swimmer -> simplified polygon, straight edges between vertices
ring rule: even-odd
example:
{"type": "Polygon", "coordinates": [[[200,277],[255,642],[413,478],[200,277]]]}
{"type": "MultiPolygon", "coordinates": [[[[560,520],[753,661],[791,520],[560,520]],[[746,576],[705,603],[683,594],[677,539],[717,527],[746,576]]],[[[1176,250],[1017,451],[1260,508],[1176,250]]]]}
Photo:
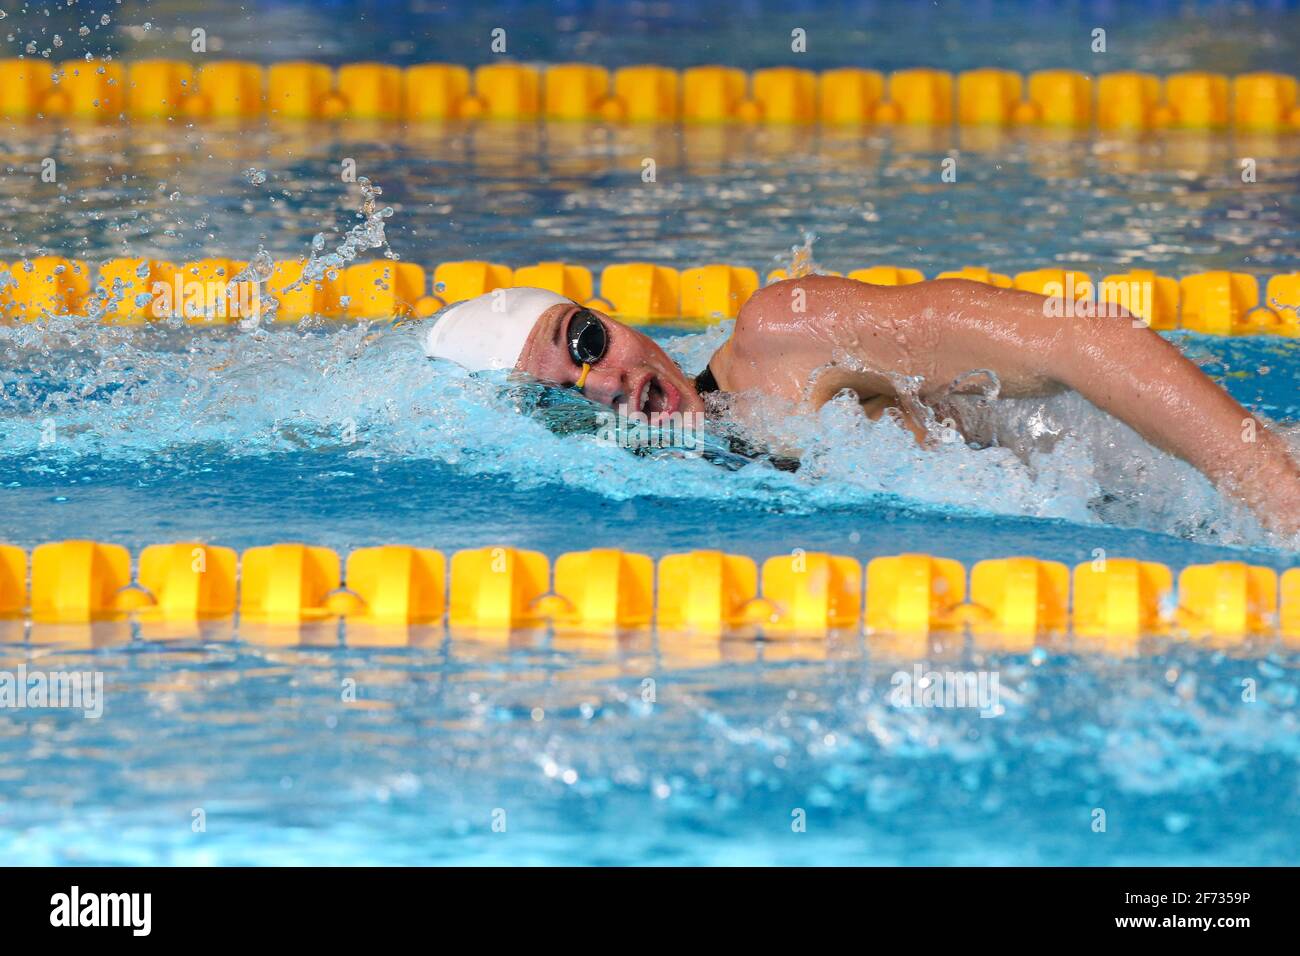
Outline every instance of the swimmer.
{"type": "Polygon", "coordinates": [[[924,428],[907,411],[897,383],[907,378],[919,383],[918,398],[924,402],[942,396],[953,382],[972,370],[989,370],[999,378],[1001,397],[1033,397],[1071,388],[1104,412],[1126,423],[1147,441],[1195,466],[1223,491],[1247,504],[1267,527],[1287,535],[1300,532],[1300,468],[1277,433],[1268,430],[1174,346],[1121,309],[1080,302],[1066,318],[1052,313],[1044,296],[960,279],[940,279],[891,288],[845,278],[812,275],[773,283],[755,293],[741,308],[731,337],[712,356],[703,372],[692,380],[649,337],[595,310],[549,291],[526,288],[501,290],[452,306],[434,321],[425,338],[425,353],[475,370],[514,369],[547,384],[576,388],[596,403],[646,414],[705,411],[705,394],[765,394],[815,409],[846,389],[857,396],[869,418],[878,419],[889,410],[924,440],[924,428]]]}

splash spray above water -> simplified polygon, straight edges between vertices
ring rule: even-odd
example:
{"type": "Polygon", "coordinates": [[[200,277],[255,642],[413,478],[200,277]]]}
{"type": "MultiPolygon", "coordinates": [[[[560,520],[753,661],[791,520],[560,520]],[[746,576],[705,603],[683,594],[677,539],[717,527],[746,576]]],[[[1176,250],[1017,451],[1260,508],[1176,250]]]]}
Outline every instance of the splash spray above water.
{"type": "MultiPolygon", "coordinates": [[[[331,250],[326,251],[327,240],[324,232],[315,235],[300,277],[282,289],[282,293],[290,293],[325,280],[336,278],[340,271],[364,253],[374,249],[382,249],[384,257],[393,260],[401,258],[389,246],[385,230],[386,221],[395,213],[391,206],[380,207],[378,203],[382,188],[365,177],[358,177],[357,182],[363,196],[357,215],[362,221],[353,226],[331,250]]],[[[248,265],[229,280],[226,293],[231,294],[239,283],[253,282],[257,289],[257,301],[263,304],[253,315],[241,321],[240,328],[256,329],[264,322],[274,322],[279,308],[279,300],[265,286],[275,273],[275,261],[263,246],[259,245],[257,252],[249,260],[248,265]]],[[[346,297],[342,304],[347,305],[346,297]]]]}
{"type": "Polygon", "coordinates": [[[787,274],[790,278],[799,278],[820,273],[820,268],[813,258],[813,247],[818,238],[812,231],[805,231],[802,243],[791,247],[789,265],[785,266],[787,274]]]}

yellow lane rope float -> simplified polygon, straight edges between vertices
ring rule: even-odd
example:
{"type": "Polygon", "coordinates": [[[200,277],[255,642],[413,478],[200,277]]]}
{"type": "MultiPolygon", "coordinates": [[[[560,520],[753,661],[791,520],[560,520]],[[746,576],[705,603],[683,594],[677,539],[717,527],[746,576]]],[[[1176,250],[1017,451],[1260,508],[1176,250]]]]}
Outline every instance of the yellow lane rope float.
{"type": "Polygon", "coordinates": [[[819,636],[846,630],[915,635],[969,630],[1006,648],[1029,648],[1054,633],[1132,645],[1144,637],[1167,636],[1235,644],[1258,637],[1300,647],[1300,566],[1282,572],[1233,560],[1188,566],[1177,574],[1162,564],[1112,556],[1068,568],[1062,563],[1029,557],[990,558],[968,569],[959,561],[920,553],[873,558],[863,567],[856,558],[797,549],[758,563],[746,556],[706,550],[652,557],[611,548],[565,553],[553,562],[540,552],[502,546],[456,551],[449,560],[436,549],[393,545],[355,549],[344,560],[333,549],[290,542],[236,551],[202,542],[157,543],[139,552],[134,578],[130,553],[120,545],[86,540],[45,543],[31,550],[0,544],[0,619],[69,624],[135,619],[145,623],[189,623],[240,617],[242,625],[298,625],[344,618],[351,623],[404,626],[449,624],[453,628],[496,631],[552,625],[557,631],[606,632],[649,627],[716,637],[738,634],[819,636]]]}
{"type": "MultiPolygon", "coordinates": [[[[734,317],[761,283],[756,269],[726,263],[680,269],[653,263],[619,263],[601,269],[598,287],[589,268],[552,261],[518,267],[482,261],[445,261],[429,271],[417,264],[385,260],[357,263],[330,272],[316,282],[302,282],[304,260],[278,261],[264,284],[232,280],[247,264],[215,257],[178,265],[146,258],[112,258],[94,267],[85,261],[47,255],[0,264],[0,320],[30,321],[61,314],[91,315],[108,324],[135,324],[174,318],[195,324],[229,324],[266,317],[294,321],[307,317],[370,319],[426,317],[448,304],[512,286],[541,287],[631,322],[669,320],[700,324],[734,317]],[[267,297],[277,302],[272,313],[267,297]]],[[[1159,331],[1182,329],[1216,335],[1300,335],[1300,272],[1273,275],[1262,282],[1250,273],[1219,270],[1190,274],[1179,279],[1136,268],[1095,279],[1083,271],[1053,266],[1004,275],[976,265],[939,272],[934,278],[960,278],[1034,292],[1062,300],[1062,316],[1074,301],[1093,301],[1124,308],[1159,331]]],[[[921,270],[884,265],[848,270],[847,277],[884,286],[924,281],[921,270]]],[[[782,269],[767,274],[767,282],[787,278],[782,269]]]]}
{"type": "Polygon", "coordinates": [[[636,65],[614,70],[586,63],[536,64],[501,61],[472,68],[446,62],[402,66],[371,62],[351,63],[336,68],[302,60],[263,65],[250,62],[149,59],[130,62],[62,62],[19,58],[0,60],[0,115],[18,120],[71,117],[103,121],[181,119],[247,122],[262,119],[359,119],[384,121],[521,120],[858,125],[925,125],[1038,126],[1124,132],[1174,128],[1276,133],[1300,128],[1296,77],[1263,70],[1234,75],[1192,70],[1163,76],[1131,70],[1095,75],[1058,68],[1023,74],[985,67],[955,73],[926,67],[889,72],[853,67],[814,71],[787,66],[749,72],[715,64],[679,70],[657,65],[636,65]]]}

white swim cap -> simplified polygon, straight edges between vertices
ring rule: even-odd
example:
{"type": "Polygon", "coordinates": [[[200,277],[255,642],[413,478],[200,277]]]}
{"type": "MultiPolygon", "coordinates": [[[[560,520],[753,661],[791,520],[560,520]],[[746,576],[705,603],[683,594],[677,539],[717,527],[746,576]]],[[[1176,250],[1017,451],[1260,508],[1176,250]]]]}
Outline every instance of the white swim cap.
{"type": "Polygon", "coordinates": [[[521,287],[496,290],[454,305],[434,321],[425,338],[425,352],[429,357],[451,360],[472,371],[514,368],[537,321],[546,310],[558,304],[572,304],[572,300],[550,291],[536,288],[521,287]]]}

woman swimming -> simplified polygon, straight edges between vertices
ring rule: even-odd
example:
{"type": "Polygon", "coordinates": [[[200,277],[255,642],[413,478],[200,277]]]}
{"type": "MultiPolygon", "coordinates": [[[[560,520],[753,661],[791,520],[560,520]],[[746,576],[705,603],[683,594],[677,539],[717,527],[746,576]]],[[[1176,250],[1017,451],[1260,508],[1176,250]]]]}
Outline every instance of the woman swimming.
{"type": "Polygon", "coordinates": [[[454,361],[470,370],[515,369],[548,384],[578,387],[586,397],[620,411],[654,415],[704,411],[707,392],[773,396],[815,409],[846,389],[855,394],[873,420],[890,409],[923,440],[925,429],[908,410],[902,382],[912,382],[921,403],[944,396],[953,382],[972,370],[988,370],[1000,381],[1000,397],[1030,397],[1070,388],[1138,432],[1145,440],[1193,465],[1225,492],[1245,502],[1269,528],[1288,535],[1300,532],[1300,468],[1283,442],[1167,341],[1124,310],[1081,301],[1056,310],[1043,295],[958,279],[941,279],[901,286],[877,286],[846,278],[811,275],[774,283],[755,293],[740,309],[733,333],[692,381],[649,337],[598,311],[543,289],[503,289],[451,307],[435,320],[424,341],[427,355],[454,361]]]}

